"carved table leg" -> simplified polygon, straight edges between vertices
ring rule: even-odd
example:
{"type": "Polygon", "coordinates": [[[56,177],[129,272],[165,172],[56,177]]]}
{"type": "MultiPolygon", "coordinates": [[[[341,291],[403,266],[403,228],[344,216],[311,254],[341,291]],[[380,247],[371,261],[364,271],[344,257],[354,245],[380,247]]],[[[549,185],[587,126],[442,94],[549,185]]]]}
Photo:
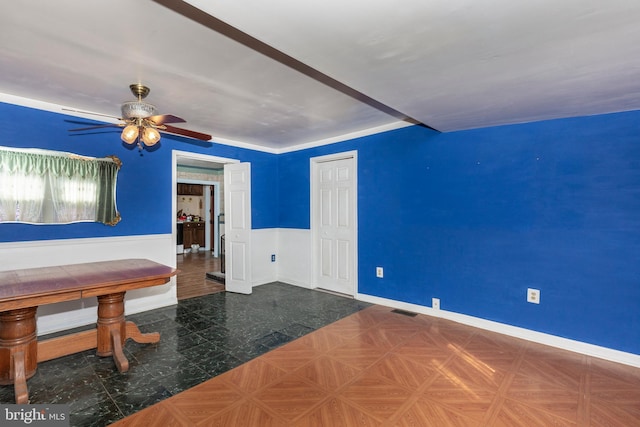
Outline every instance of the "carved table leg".
{"type": "Polygon", "coordinates": [[[35,315],[38,307],[25,308],[6,311],[0,313],[0,385],[14,384],[16,403],[28,403],[28,392],[26,381],[35,374],[37,367],[37,343],[36,322],[35,315]]]}
{"type": "Polygon", "coordinates": [[[160,338],[160,333],[156,332],[148,333],[142,333],[134,322],[126,322],[126,336],[125,340],[130,338],[136,342],[141,343],[155,343],[159,342],[160,338]]]}
{"type": "Polygon", "coordinates": [[[126,372],[130,366],[123,352],[122,346],[126,337],[126,325],[124,313],[124,298],[125,292],[111,294],[98,296],[97,344],[97,356],[108,356],[112,355],[117,367],[120,372],[126,372]]]}
{"type": "Polygon", "coordinates": [[[154,343],[159,342],[160,337],[160,333],[142,333],[133,322],[125,322],[124,309],[124,298],[125,292],[121,292],[102,296],[98,296],[97,346],[97,356],[113,356],[115,364],[120,372],[126,372],[129,368],[129,363],[123,351],[123,346],[126,340],[130,338],[139,343],[154,343]]]}
{"type": "Polygon", "coordinates": [[[28,390],[26,382],[25,369],[25,355],[23,351],[19,351],[13,354],[14,378],[14,387],[15,399],[16,403],[20,404],[29,402],[28,390]]]}
{"type": "Polygon", "coordinates": [[[118,329],[111,329],[111,339],[113,351],[113,355],[114,361],[119,372],[127,372],[129,368],[129,363],[125,356],[123,351],[122,344],[124,342],[118,329]]]}

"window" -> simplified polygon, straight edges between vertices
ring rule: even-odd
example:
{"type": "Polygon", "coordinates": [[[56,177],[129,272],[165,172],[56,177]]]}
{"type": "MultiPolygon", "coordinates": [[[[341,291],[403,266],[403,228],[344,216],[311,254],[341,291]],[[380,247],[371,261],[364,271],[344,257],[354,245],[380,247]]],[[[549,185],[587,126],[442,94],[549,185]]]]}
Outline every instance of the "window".
{"type": "Polygon", "coordinates": [[[37,224],[61,224],[77,222],[100,222],[110,225],[116,225],[120,220],[115,201],[117,175],[121,162],[117,157],[95,158],[60,152],[35,149],[19,149],[0,147],[0,222],[19,222],[37,224]]]}

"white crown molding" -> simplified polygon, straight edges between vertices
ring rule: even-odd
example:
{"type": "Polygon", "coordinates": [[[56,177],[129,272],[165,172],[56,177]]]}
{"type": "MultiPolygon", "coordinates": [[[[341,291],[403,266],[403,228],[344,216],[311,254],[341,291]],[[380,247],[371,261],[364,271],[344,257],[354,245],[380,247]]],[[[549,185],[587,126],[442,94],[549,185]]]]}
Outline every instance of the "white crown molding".
{"type": "Polygon", "coordinates": [[[398,121],[392,123],[345,134],[334,137],[324,139],[310,142],[289,147],[283,149],[277,150],[277,154],[280,154],[308,149],[340,142],[344,142],[350,140],[363,137],[411,126],[415,124],[403,121],[398,121]]]}
{"type": "Polygon", "coordinates": [[[65,111],[62,109],[66,108],[70,110],[75,110],[74,107],[60,105],[31,99],[8,94],[0,93],[0,102],[46,111],[77,117],[108,123],[120,123],[116,118],[111,119],[107,117],[102,117],[98,119],[94,116],[90,114],[85,114],[75,111],[65,111]]]}
{"type": "MultiPolygon", "coordinates": [[[[414,125],[404,121],[398,121],[392,123],[345,134],[320,140],[308,142],[286,148],[278,149],[240,141],[219,137],[213,136],[211,140],[212,143],[274,154],[283,154],[326,145],[372,135],[414,125]]],[[[108,123],[119,123],[118,119],[110,119],[106,117],[98,119],[93,115],[80,113],[76,111],[67,111],[62,109],[76,110],[75,108],[22,97],[8,94],[0,93],[0,102],[41,110],[108,123]]]]}

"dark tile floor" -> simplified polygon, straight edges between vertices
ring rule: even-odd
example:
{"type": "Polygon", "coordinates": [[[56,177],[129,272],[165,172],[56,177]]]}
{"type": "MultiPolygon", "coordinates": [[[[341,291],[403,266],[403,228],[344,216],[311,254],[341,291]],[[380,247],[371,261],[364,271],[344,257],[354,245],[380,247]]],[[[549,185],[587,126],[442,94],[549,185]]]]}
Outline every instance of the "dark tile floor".
{"type": "MultiPolygon", "coordinates": [[[[216,376],[288,342],[369,306],[367,303],[318,291],[304,289],[280,283],[273,283],[254,288],[253,295],[243,295],[224,292],[180,301],[177,305],[129,316],[126,319],[136,322],[142,332],[161,332],[161,341],[156,344],[139,344],[129,340],[124,347],[131,368],[125,373],[118,373],[112,358],[97,357],[94,350],[83,352],[39,364],[37,374],[28,381],[30,404],[70,404],[71,426],[104,426],[216,376]]],[[[0,386],[0,403],[14,403],[14,395],[12,386],[0,386]]]]}

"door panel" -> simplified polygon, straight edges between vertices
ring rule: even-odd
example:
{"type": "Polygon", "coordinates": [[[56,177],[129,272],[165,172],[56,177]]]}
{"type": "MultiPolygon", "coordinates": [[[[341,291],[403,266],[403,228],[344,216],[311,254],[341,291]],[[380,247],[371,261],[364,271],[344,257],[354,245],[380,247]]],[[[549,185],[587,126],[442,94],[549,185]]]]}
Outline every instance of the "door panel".
{"type": "Polygon", "coordinates": [[[337,191],[337,227],[342,228],[348,228],[350,225],[350,213],[349,198],[350,196],[348,188],[338,188],[337,191]]]}
{"type": "Polygon", "coordinates": [[[225,216],[225,245],[227,269],[226,267],[225,287],[226,291],[248,294],[252,293],[251,272],[251,179],[249,163],[237,163],[233,164],[225,164],[224,168],[225,200],[226,209],[225,216]]]}
{"type": "Polygon", "coordinates": [[[332,226],[332,193],[330,190],[322,189],[321,192],[321,222],[322,226],[327,227],[332,226]]]}
{"type": "Polygon", "coordinates": [[[338,254],[337,259],[337,278],[342,281],[348,281],[350,278],[350,267],[349,269],[351,255],[350,252],[350,242],[343,240],[338,240],[337,243],[338,254]]]}
{"type": "Polygon", "coordinates": [[[234,231],[246,229],[246,216],[245,195],[243,192],[233,191],[230,194],[229,202],[231,211],[235,214],[231,217],[236,220],[232,220],[229,226],[230,230],[234,231]]]}
{"type": "Polygon", "coordinates": [[[247,266],[245,265],[246,255],[246,244],[243,242],[231,242],[231,253],[234,260],[231,264],[231,268],[230,272],[232,278],[238,281],[246,281],[247,266]]]}
{"type": "Polygon", "coordinates": [[[321,276],[326,279],[330,280],[332,276],[332,261],[333,257],[332,254],[332,250],[333,242],[328,239],[321,239],[321,276]]]}

